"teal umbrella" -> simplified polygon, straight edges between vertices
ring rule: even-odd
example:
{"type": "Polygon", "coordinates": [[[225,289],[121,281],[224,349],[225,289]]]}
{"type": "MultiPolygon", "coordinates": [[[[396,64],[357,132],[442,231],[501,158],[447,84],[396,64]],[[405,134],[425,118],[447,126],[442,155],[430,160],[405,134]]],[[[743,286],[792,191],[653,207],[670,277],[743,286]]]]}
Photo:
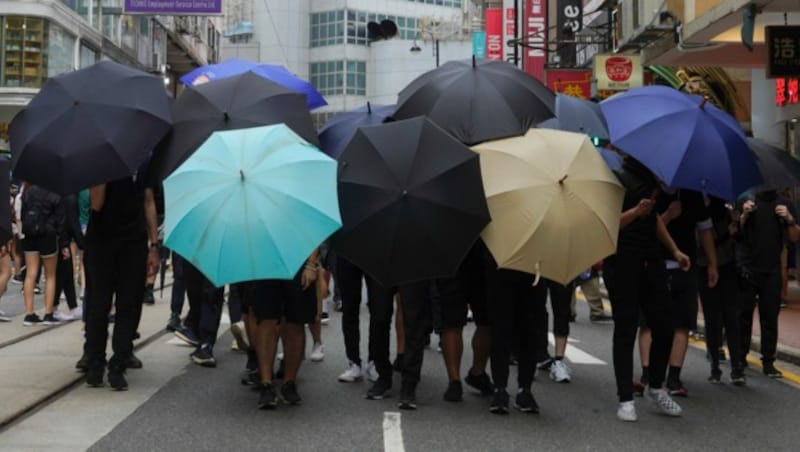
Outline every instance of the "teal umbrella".
{"type": "Polygon", "coordinates": [[[263,279],[292,279],[315,248],[341,226],[336,185],[337,163],[283,124],[215,132],[173,173],[164,182],[166,214],[165,219],[166,246],[187,259],[199,269],[217,286],[235,282],[263,279]]]}

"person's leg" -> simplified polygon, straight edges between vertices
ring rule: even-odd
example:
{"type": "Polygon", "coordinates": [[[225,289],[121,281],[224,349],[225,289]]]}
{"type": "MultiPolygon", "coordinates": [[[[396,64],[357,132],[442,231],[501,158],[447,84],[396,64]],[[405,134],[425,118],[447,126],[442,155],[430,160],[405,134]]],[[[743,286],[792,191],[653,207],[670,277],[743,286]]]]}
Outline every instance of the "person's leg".
{"type": "Polygon", "coordinates": [[[640,260],[627,256],[618,255],[613,258],[607,259],[604,264],[604,275],[609,294],[614,322],[613,345],[613,362],[617,388],[617,393],[620,402],[633,401],[633,352],[639,320],[639,307],[638,303],[639,291],[639,285],[630,283],[636,281],[641,277],[643,264],[640,260]]]}
{"type": "Polygon", "coordinates": [[[116,250],[110,244],[100,243],[90,243],[85,254],[87,278],[86,307],[84,311],[86,326],[86,339],[84,350],[87,360],[87,383],[91,386],[101,386],[106,360],[106,347],[108,335],[108,325],[109,315],[117,283],[118,273],[115,268],[116,250]]]}
{"type": "Polygon", "coordinates": [[[536,318],[546,313],[546,304],[548,287],[552,288],[550,294],[552,305],[561,304],[559,309],[563,309],[561,323],[565,320],[568,328],[570,312],[569,306],[571,294],[565,290],[556,289],[556,296],[557,300],[553,300],[552,285],[543,281],[534,286],[523,282],[515,284],[515,290],[512,297],[513,309],[513,329],[520,332],[518,336],[519,343],[517,347],[519,351],[518,360],[518,388],[521,392],[530,391],[534,376],[536,363],[535,361],[537,342],[532,330],[525,327],[536,323],[536,318]]]}
{"type": "Polygon", "coordinates": [[[284,378],[284,383],[289,382],[295,382],[297,378],[297,374],[301,364],[304,352],[305,336],[303,324],[291,323],[287,322],[281,326],[281,332],[283,344],[284,360],[285,369],[284,378]]]}
{"type": "Polygon", "coordinates": [[[743,352],[740,348],[740,333],[741,299],[738,293],[737,275],[734,266],[731,264],[719,268],[719,280],[716,288],[719,294],[719,301],[730,357],[732,374],[735,369],[738,373],[743,372],[744,364],[742,361],[743,357],[743,352]]]}
{"type": "Polygon", "coordinates": [[[5,255],[7,256],[0,257],[0,298],[6,293],[9,281],[12,276],[11,259],[9,255],[5,255]]]}
{"type": "Polygon", "coordinates": [[[638,304],[644,312],[646,321],[650,328],[652,336],[652,344],[650,350],[650,359],[648,371],[649,381],[648,383],[651,389],[661,389],[665,377],[672,341],[672,327],[669,320],[668,310],[669,302],[668,283],[664,262],[659,260],[649,260],[645,268],[642,280],[647,283],[647,290],[642,292],[638,300],[638,304]]]}
{"type": "MultiPolygon", "coordinates": [[[[440,339],[443,357],[450,384],[457,384],[460,388],[460,367],[463,350],[463,328],[466,324],[467,320],[468,301],[467,288],[460,278],[445,278],[434,281],[438,295],[438,308],[441,328],[440,339]]],[[[461,399],[461,394],[453,394],[453,399],[461,399]]],[[[459,272],[463,271],[462,267],[459,272]]]]}
{"type": "Polygon", "coordinates": [[[403,300],[405,343],[404,361],[402,365],[402,389],[404,393],[401,397],[406,396],[413,397],[419,381],[423,362],[426,336],[430,333],[432,324],[430,294],[430,281],[424,281],[400,286],[399,290],[403,300]]]}
{"type": "MultiPolygon", "coordinates": [[[[61,282],[60,287],[64,294],[70,311],[76,309],[78,305],[76,292],[74,268],[72,254],[68,255],[65,259],[64,255],[58,258],[58,265],[56,271],[57,274],[56,278],[57,284],[61,282]]],[[[57,288],[55,295],[55,302],[57,303],[61,293],[57,288]]]]}
{"type": "Polygon", "coordinates": [[[56,278],[56,269],[58,261],[57,255],[50,255],[52,256],[42,257],[42,262],[46,279],[45,284],[45,315],[52,314],[54,310],[56,278]]]}
{"type": "Polygon", "coordinates": [[[758,304],[759,312],[759,318],[761,330],[761,353],[765,373],[768,372],[776,359],[778,334],[778,319],[781,301],[780,296],[780,290],[781,276],[778,271],[763,275],[762,282],[759,293],[759,300],[758,304]]]}
{"type": "Polygon", "coordinates": [[[133,339],[139,325],[144,287],[142,283],[145,279],[147,271],[146,265],[147,261],[148,248],[146,240],[133,240],[120,243],[117,247],[117,254],[114,260],[114,269],[118,274],[118,284],[115,293],[115,320],[112,341],[113,355],[109,362],[109,380],[115,374],[120,374],[124,372],[133,353],[133,339]]]}
{"type": "Polygon", "coordinates": [[[369,330],[369,355],[373,361],[379,376],[391,386],[392,374],[392,365],[390,359],[390,341],[391,323],[393,312],[393,290],[384,287],[368,275],[366,279],[369,309],[370,313],[369,330]]]}
{"type": "Polygon", "coordinates": [[[559,360],[564,358],[569,333],[570,305],[571,299],[574,292],[574,284],[563,285],[548,280],[546,286],[548,288],[553,314],[553,332],[555,340],[555,359],[559,360]]]}
{"type": "MultiPolygon", "coordinates": [[[[402,307],[401,297],[399,293],[394,296],[396,307],[395,312],[395,320],[394,324],[396,337],[396,352],[399,359],[405,354],[405,340],[404,317],[402,307]]],[[[402,358],[398,360],[402,362],[402,358]]]]}
{"type": "Polygon", "coordinates": [[[25,253],[26,272],[23,287],[23,292],[26,316],[34,314],[34,290],[36,283],[36,277],[38,273],[40,264],[40,259],[38,251],[29,251],[25,253]]]}
{"type": "Polygon", "coordinates": [[[502,270],[492,270],[488,277],[487,292],[491,298],[488,302],[488,314],[492,326],[491,333],[491,367],[492,377],[495,389],[505,391],[508,385],[510,358],[513,337],[514,323],[514,282],[504,278],[502,270]]]}
{"type": "Polygon", "coordinates": [[[361,366],[360,353],[360,333],[359,314],[361,302],[362,284],[363,272],[354,265],[345,259],[340,257],[337,261],[336,267],[337,275],[336,281],[339,282],[342,299],[342,329],[344,338],[346,355],[349,361],[357,366],[361,366]]]}
{"type": "Polygon", "coordinates": [[[173,252],[172,255],[173,281],[171,292],[171,305],[170,303],[171,313],[174,315],[180,316],[183,308],[186,289],[184,282],[184,259],[179,255],[173,252]]]}
{"type": "Polygon", "coordinates": [[[257,321],[257,325],[254,344],[257,355],[258,365],[261,381],[263,385],[270,385],[272,381],[273,371],[273,364],[274,364],[278,338],[278,319],[264,319],[257,321]]]}
{"type": "Polygon", "coordinates": [[[757,301],[757,292],[753,275],[749,274],[739,274],[737,277],[738,283],[739,305],[741,308],[739,321],[740,329],[740,337],[739,339],[741,362],[746,363],[746,358],[750,350],[752,335],[753,316],[757,301]]]}
{"type": "Polygon", "coordinates": [[[605,314],[602,301],[602,293],[600,287],[600,279],[598,276],[594,276],[584,281],[580,281],[580,287],[590,309],[590,321],[592,318],[597,319],[603,318],[605,314]]]}
{"type": "Polygon", "coordinates": [[[719,350],[722,345],[721,342],[723,320],[723,304],[732,300],[723,300],[721,296],[722,290],[722,267],[720,267],[720,277],[717,286],[713,288],[708,287],[708,279],[706,269],[704,266],[697,274],[699,283],[699,292],[705,326],[705,332],[707,348],[707,352],[710,359],[711,376],[709,380],[715,383],[719,381],[721,373],[719,366],[719,350]]]}
{"type": "Polygon", "coordinates": [[[668,271],[670,291],[671,291],[670,316],[672,318],[673,334],[669,359],[669,368],[667,380],[668,388],[673,395],[687,395],[687,389],[683,386],[680,376],[688,347],[689,331],[697,331],[697,301],[698,295],[696,271],[694,267],[688,271],[676,270],[668,271]]]}

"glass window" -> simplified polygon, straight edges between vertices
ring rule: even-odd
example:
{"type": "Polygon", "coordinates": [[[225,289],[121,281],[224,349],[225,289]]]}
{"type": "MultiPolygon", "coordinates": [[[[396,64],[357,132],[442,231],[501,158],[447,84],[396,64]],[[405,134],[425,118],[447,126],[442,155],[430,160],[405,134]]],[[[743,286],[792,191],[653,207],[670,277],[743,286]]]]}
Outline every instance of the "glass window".
{"type": "Polygon", "coordinates": [[[134,16],[122,16],[120,23],[121,45],[125,48],[132,51],[136,51],[136,21],[134,16]]]}
{"type": "Polygon", "coordinates": [[[312,13],[310,21],[310,26],[311,46],[314,47],[340,44],[344,42],[345,32],[345,10],[336,10],[317,13],[312,13]]]}
{"type": "Polygon", "coordinates": [[[98,54],[95,50],[88,46],[82,43],[80,47],[80,54],[79,58],[80,60],[79,64],[80,68],[84,68],[90,66],[98,61],[98,54]]]}
{"type": "Polygon", "coordinates": [[[5,55],[2,78],[4,86],[17,87],[40,87],[47,76],[45,72],[48,51],[46,21],[40,18],[36,18],[20,16],[9,16],[4,19],[5,23],[3,38],[5,55]]]}
{"type": "Polygon", "coordinates": [[[59,25],[50,22],[48,27],[49,33],[47,41],[47,58],[46,77],[53,77],[60,74],[74,70],[74,50],[76,38],[59,25]]]}

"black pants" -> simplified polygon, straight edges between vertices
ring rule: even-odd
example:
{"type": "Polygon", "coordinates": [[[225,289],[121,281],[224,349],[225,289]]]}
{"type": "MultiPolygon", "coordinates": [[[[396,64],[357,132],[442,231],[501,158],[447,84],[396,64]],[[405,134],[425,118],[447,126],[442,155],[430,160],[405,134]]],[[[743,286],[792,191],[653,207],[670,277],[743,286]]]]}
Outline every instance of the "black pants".
{"type": "Polygon", "coordinates": [[[86,256],[87,279],[91,281],[87,304],[86,343],[85,349],[91,366],[103,365],[105,361],[105,353],[108,334],[108,318],[112,302],[115,302],[116,311],[112,343],[113,355],[109,363],[110,367],[124,370],[126,362],[133,350],[133,338],[141,316],[148,249],[146,237],[139,240],[99,241],[89,241],[86,256]]]}
{"type": "Polygon", "coordinates": [[[189,311],[184,324],[196,334],[201,344],[207,344],[214,345],[217,337],[224,300],[224,288],[217,288],[193,265],[187,261],[183,261],[183,276],[186,287],[189,304],[189,311]]]}
{"type": "Polygon", "coordinates": [[[56,282],[54,300],[54,305],[58,306],[61,293],[64,293],[69,308],[74,309],[78,307],[75,287],[73,261],[70,256],[66,258],[59,252],[57,257],[56,282]]]}
{"type": "Polygon", "coordinates": [[[507,388],[509,376],[510,355],[513,349],[517,354],[518,362],[518,389],[530,389],[533,379],[537,357],[541,354],[541,343],[536,344],[544,330],[546,348],[547,319],[546,306],[547,292],[546,285],[542,282],[533,286],[534,276],[516,271],[491,269],[488,274],[487,283],[489,297],[488,304],[489,321],[492,327],[491,356],[492,377],[496,388],[503,389],[507,388]]]}
{"type": "Polygon", "coordinates": [[[618,254],[605,260],[604,265],[604,276],[609,294],[615,326],[613,340],[613,359],[618,394],[620,402],[633,400],[633,353],[638,329],[640,312],[644,313],[647,325],[651,329],[652,339],[649,368],[649,383],[652,388],[661,388],[669,358],[673,334],[668,315],[669,291],[664,261],[657,258],[650,259],[626,254],[618,254]]]}
{"type": "Polygon", "coordinates": [[[186,292],[184,280],[184,264],[185,260],[179,255],[173,252],[172,253],[173,283],[171,293],[171,313],[180,315],[182,311],[186,292]]]}
{"type": "Polygon", "coordinates": [[[338,257],[336,264],[337,279],[342,295],[342,328],[344,337],[346,353],[348,360],[360,366],[360,324],[359,317],[362,289],[362,278],[366,280],[368,305],[370,314],[369,331],[368,360],[373,362],[381,378],[391,379],[392,371],[389,356],[391,321],[393,313],[393,291],[384,287],[360,269],[345,259],[338,257]]]}
{"type": "Polygon", "coordinates": [[[732,369],[739,370],[743,367],[740,339],[739,326],[741,312],[736,269],[732,263],[718,267],[719,277],[717,285],[713,288],[709,288],[706,268],[699,268],[698,275],[699,292],[701,297],[706,335],[707,349],[711,358],[711,369],[719,369],[719,349],[722,345],[722,337],[723,325],[726,334],[730,355],[732,369]]]}
{"type": "Polygon", "coordinates": [[[422,281],[421,282],[406,284],[399,287],[400,298],[403,311],[403,325],[405,336],[405,352],[403,356],[402,383],[404,387],[408,386],[415,388],[420,379],[426,341],[432,330],[431,281],[422,281]]]}
{"type": "Polygon", "coordinates": [[[739,274],[739,293],[741,297],[741,304],[742,308],[740,320],[741,330],[740,350],[742,362],[746,359],[746,355],[750,349],[752,332],[753,314],[754,309],[758,304],[761,333],[761,346],[762,362],[771,363],[775,361],[776,357],[778,333],[778,317],[780,310],[781,275],[780,271],[761,273],[739,274]]]}

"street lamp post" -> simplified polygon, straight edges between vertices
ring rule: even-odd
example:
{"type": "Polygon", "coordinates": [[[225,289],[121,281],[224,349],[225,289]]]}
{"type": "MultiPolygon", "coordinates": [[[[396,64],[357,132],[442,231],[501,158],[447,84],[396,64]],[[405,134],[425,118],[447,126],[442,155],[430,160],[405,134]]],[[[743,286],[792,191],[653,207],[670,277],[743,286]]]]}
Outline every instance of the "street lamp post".
{"type": "MultiPolygon", "coordinates": [[[[435,59],[435,66],[439,68],[440,60],[440,41],[432,32],[425,30],[421,30],[418,34],[418,36],[424,33],[429,34],[434,43],[433,52],[435,59]]],[[[422,50],[417,43],[417,38],[415,38],[412,46],[410,50],[412,53],[416,53],[422,50]]]]}

